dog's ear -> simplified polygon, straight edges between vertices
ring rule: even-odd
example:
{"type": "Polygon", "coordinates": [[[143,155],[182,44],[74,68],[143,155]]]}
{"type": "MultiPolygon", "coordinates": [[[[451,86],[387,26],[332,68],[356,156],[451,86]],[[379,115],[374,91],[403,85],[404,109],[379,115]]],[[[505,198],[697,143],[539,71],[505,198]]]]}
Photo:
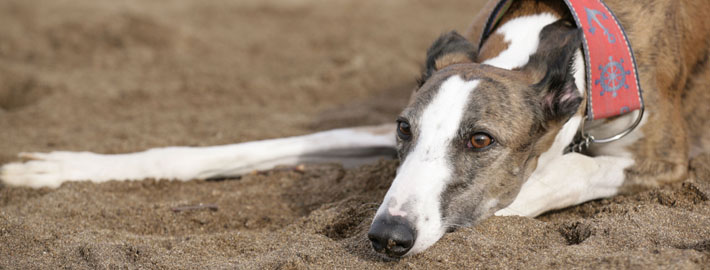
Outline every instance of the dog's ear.
{"type": "Polygon", "coordinates": [[[454,64],[465,63],[471,63],[475,58],[475,46],[465,38],[455,31],[451,31],[451,32],[441,35],[430,47],[427,51],[426,64],[425,68],[419,81],[419,87],[435,72],[442,69],[447,66],[454,64]]]}
{"type": "Polygon", "coordinates": [[[582,39],[580,30],[571,26],[568,22],[561,20],[543,28],[540,34],[540,41],[537,52],[530,56],[528,64],[521,68],[534,83],[532,87],[535,91],[536,98],[540,101],[543,115],[546,120],[566,120],[577,112],[583,98],[576,86],[573,75],[575,71],[574,66],[575,54],[580,47],[582,39]]]}

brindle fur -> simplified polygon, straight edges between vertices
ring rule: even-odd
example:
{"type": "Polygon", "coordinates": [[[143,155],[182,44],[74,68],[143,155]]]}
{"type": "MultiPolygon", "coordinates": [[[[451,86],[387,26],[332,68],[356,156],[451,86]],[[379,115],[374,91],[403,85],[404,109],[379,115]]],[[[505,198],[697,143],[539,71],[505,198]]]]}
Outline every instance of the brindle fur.
{"type": "MultiPolygon", "coordinates": [[[[710,7],[709,1],[688,1],[656,0],[652,1],[607,1],[608,6],[615,12],[625,28],[636,55],[646,106],[649,110],[648,122],[653,124],[642,126],[643,138],[629,148],[637,163],[626,171],[625,191],[677,181],[687,177],[690,143],[690,138],[698,138],[707,130],[704,124],[697,125],[694,123],[706,121],[699,119],[697,114],[707,110],[707,84],[701,78],[707,78],[707,59],[710,46],[710,24],[703,18],[710,7]],[[693,93],[694,100],[688,97],[687,93],[693,93]],[[689,125],[688,119],[693,119],[693,125],[689,125]],[[637,18],[656,18],[641,20],[637,18]],[[688,84],[689,80],[697,82],[688,84]]],[[[704,119],[708,119],[708,115],[703,113],[704,119]]]]}
{"type": "MultiPolygon", "coordinates": [[[[536,60],[533,56],[527,66],[517,71],[505,71],[483,65],[461,63],[470,58],[479,63],[494,57],[508,47],[501,35],[493,34],[478,47],[482,29],[492,9],[498,1],[494,0],[485,5],[465,36],[471,42],[469,47],[456,40],[450,58],[446,54],[430,55],[428,61],[436,65],[428,65],[423,77],[421,90],[415,92],[404,115],[413,114],[412,108],[421,108],[421,102],[428,100],[443,79],[453,75],[459,75],[467,79],[482,80],[471,101],[475,110],[466,113],[462,128],[468,123],[476,126],[486,121],[488,130],[496,130],[499,141],[505,148],[496,159],[480,158],[491,153],[478,153],[474,155],[453,154],[455,173],[457,179],[477,179],[476,188],[464,181],[450,183],[441,198],[444,217],[451,216],[447,223],[454,225],[464,225],[509,204],[517,193],[522,183],[535,169],[539,155],[548,149],[562,125],[573,114],[582,114],[585,109],[583,104],[564,108],[560,118],[551,117],[540,109],[539,98],[532,89],[542,75],[549,74],[550,70],[568,63],[536,60]],[[480,204],[484,198],[499,198],[498,206],[485,210],[480,204]],[[533,127],[526,130],[519,130],[514,127],[533,127]],[[473,168],[482,168],[473,172],[464,169],[473,168]],[[468,166],[455,166],[466,162],[468,166]],[[470,50],[462,53],[462,47],[470,50]],[[505,182],[498,179],[514,179],[505,182]]],[[[646,124],[636,131],[644,135],[627,149],[633,156],[636,164],[626,169],[622,193],[682,180],[687,176],[691,142],[696,152],[710,150],[710,137],[705,128],[710,122],[710,108],[706,105],[710,98],[710,70],[708,61],[710,44],[710,23],[703,19],[703,13],[710,9],[710,2],[662,0],[642,1],[606,0],[607,4],[620,20],[634,49],[646,106],[646,124]]],[[[557,30],[573,22],[563,1],[520,0],[515,2],[498,25],[517,17],[544,12],[552,13],[561,17],[557,30]]],[[[555,33],[550,42],[541,41],[537,55],[560,49],[559,38],[566,38],[565,33],[555,33]]],[[[596,155],[602,145],[593,147],[584,154],[596,155]]],[[[452,40],[451,36],[444,35],[435,45],[442,46],[442,39],[452,40]]],[[[402,154],[410,147],[400,143],[402,154]]],[[[461,141],[469,134],[462,132],[461,141]]]]}
{"type": "MultiPolygon", "coordinates": [[[[645,135],[630,148],[637,164],[628,169],[624,191],[631,191],[637,188],[652,187],[660,184],[678,181],[686,178],[691,146],[696,151],[708,151],[710,147],[710,137],[706,128],[710,122],[710,108],[706,105],[710,98],[710,64],[708,60],[710,48],[710,22],[704,19],[705,14],[710,8],[710,1],[690,1],[660,0],[642,1],[609,0],[604,1],[620,20],[633,47],[640,76],[640,81],[647,110],[648,124],[639,129],[645,135]]],[[[502,20],[507,20],[545,10],[554,14],[559,14],[559,7],[565,7],[561,1],[520,0],[502,20]]],[[[478,16],[466,35],[470,39],[477,41],[487,16],[478,16]]],[[[500,48],[504,45],[488,45],[487,43],[503,43],[501,39],[489,38],[482,47],[500,48]]],[[[481,12],[488,15],[497,1],[490,1],[481,12]]],[[[479,56],[492,55],[481,50],[479,56]]],[[[487,58],[481,57],[476,60],[483,63],[487,58]]],[[[594,148],[589,152],[594,155],[594,148]]]]}

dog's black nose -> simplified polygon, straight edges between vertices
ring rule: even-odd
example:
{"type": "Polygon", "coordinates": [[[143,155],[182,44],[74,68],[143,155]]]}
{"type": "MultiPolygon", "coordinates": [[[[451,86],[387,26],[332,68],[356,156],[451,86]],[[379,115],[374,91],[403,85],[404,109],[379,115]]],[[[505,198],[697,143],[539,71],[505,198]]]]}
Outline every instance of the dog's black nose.
{"type": "Polygon", "coordinates": [[[392,257],[400,257],[407,253],[412,247],[416,239],[415,231],[409,222],[405,219],[401,217],[394,217],[386,214],[385,216],[379,217],[374,221],[368,233],[368,238],[371,240],[374,250],[392,257]]]}

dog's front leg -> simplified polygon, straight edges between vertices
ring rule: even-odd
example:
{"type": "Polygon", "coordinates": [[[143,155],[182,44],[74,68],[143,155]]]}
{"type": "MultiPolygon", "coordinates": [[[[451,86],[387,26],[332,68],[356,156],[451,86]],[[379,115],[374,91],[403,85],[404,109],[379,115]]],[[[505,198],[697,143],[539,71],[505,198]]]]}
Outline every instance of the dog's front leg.
{"type": "Polygon", "coordinates": [[[503,209],[496,212],[498,216],[515,215],[534,217],[550,210],[559,209],[596,199],[613,196],[617,194],[625,179],[625,169],[635,164],[633,159],[625,157],[602,156],[596,157],[587,156],[577,153],[570,153],[558,157],[548,163],[537,168],[523,185],[519,193],[512,204],[503,209]]]}
{"type": "Polygon", "coordinates": [[[10,185],[37,187],[57,187],[67,181],[84,181],[103,182],[111,180],[139,180],[148,178],[180,180],[203,179],[235,176],[257,170],[270,169],[277,165],[293,165],[305,162],[343,162],[346,166],[361,164],[384,157],[393,157],[395,153],[394,124],[376,126],[338,129],[300,136],[211,147],[173,147],[157,148],[137,153],[110,155],[80,152],[23,153],[19,156],[32,161],[6,164],[0,168],[0,180],[10,185]]]}

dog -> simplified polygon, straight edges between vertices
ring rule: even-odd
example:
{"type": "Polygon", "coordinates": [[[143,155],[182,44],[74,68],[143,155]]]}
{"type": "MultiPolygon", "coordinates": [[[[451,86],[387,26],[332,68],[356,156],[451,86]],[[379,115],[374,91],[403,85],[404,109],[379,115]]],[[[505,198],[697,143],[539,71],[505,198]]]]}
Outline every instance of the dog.
{"type": "Polygon", "coordinates": [[[710,136],[705,132],[710,120],[710,108],[705,105],[710,99],[710,23],[702,17],[710,7],[710,2],[663,0],[634,1],[612,0],[606,1],[625,29],[635,53],[646,109],[603,120],[585,121],[586,102],[588,98],[581,35],[570,12],[562,0],[515,0],[487,39],[480,40],[488,18],[498,1],[487,3],[463,36],[453,31],[439,37],[428,50],[424,72],[406,107],[394,123],[376,126],[339,129],[301,136],[212,147],[173,147],[152,149],[138,153],[107,155],[83,152],[20,153],[20,157],[30,161],[6,164],[1,168],[0,178],[5,184],[35,187],[57,187],[67,181],[138,180],[148,178],[184,180],[233,177],[256,170],[265,170],[277,165],[293,165],[309,162],[337,161],[351,167],[385,157],[396,157],[401,160],[396,176],[374,217],[368,235],[375,250],[393,258],[419,253],[431,246],[446,233],[459,227],[473,225],[492,215],[516,215],[533,217],[550,210],[563,208],[589,201],[683,180],[688,174],[689,158],[710,149],[710,136]],[[601,137],[615,134],[638,118],[642,119],[637,128],[621,139],[606,144],[593,144],[580,152],[566,150],[585,125],[590,134],[601,137]]]}

